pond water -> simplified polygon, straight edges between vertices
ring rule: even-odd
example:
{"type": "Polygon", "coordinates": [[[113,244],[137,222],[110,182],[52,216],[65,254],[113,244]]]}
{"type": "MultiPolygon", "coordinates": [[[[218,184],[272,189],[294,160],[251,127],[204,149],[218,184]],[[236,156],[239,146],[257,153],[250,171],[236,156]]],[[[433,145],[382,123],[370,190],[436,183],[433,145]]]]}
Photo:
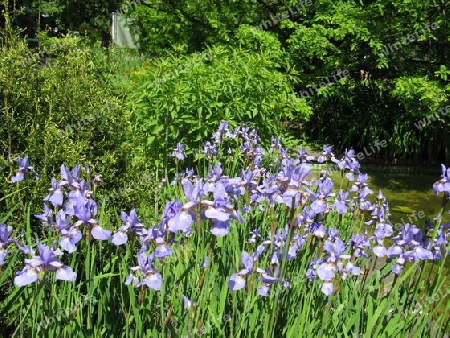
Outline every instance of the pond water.
{"type": "MultiPolygon", "coordinates": [[[[382,172],[378,171],[372,167],[368,170],[364,170],[363,164],[360,171],[369,175],[368,186],[374,193],[368,197],[373,203],[379,190],[381,190],[386,197],[389,204],[391,216],[390,219],[393,225],[400,223],[408,223],[417,225],[419,228],[424,229],[425,221],[428,219],[432,221],[440,212],[442,200],[442,194],[438,196],[434,192],[432,184],[440,179],[440,167],[436,169],[437,174],[425,174],[415,175],[410,173],[394,172],[382,172]]],[[[337,186],[341,181],[340,173],[336,171],[331,171],[331,177],[337,186]]],[[[448,211],[444,213],[443,222],[450,222],[450,215],[448,211]]],[[[319,170],[316,166],[313,171],[319,170]]],[[[344,177],[344,186],[347,181],[344,177]]],[[[343,186],[344,190],[347,187],[343,186]]]]}
{"type": "MultiPolygon", "coordinates": [[[[391,221],[394,225],[400,222],[407,223],[412,223],[423,229],[425,224],[426,219],[433,220],[439,213],[441,209],[442,197],[442,193],[440,196],[436,195],[432,187],[434,182],[440,180],[440,175],[404,175],[396,173],[388,173],[368,171],[369,177],[368,183],[370,189],[377,193],[380,189],[386,197],[390,207],[391,217],[391,221]]],[[[443,222],[449,222],[450,218],[448,212],[444,214],[443,222]]]]}

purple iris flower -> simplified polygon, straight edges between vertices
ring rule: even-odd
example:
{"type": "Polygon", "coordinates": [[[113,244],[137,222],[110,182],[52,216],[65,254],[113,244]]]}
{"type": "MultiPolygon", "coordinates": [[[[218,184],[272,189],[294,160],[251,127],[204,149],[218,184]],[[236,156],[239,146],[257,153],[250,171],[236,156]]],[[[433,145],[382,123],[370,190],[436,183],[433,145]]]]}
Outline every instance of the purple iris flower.
{"type": "MultiPolygon", "coordinates": [[[[217,163],[213,170],[211,163],[209,166],[209,170],[207,175],[208,177],[208,182],[212,182],[211,186],[213,187],[215,182],[219,181],[222,178],[227,178],[226,176],[222,176],[223,172],[222,168],[221,167],[221,163],[217,163]]],[[[205,184],[205,192],[210,191],[209,188],[206,188],[207,184],[205,184]]]]}
{"type": "Polygon", "coordinates": [[[336,238],[334,242],[332,242],[328,240],[325,241],[324,246],[325,251],[328,253],[329,257],[327,260],[329,262],[336,262],[340,259],[348,259],[352,257],[350,255],[346,255],[343,253],[347,250],[344,243],[341,239],[337,238],[336,238]]]}
{"type": "Polygon", "coordinates": [[[170,201],[166,203],[163,214],[161,224],[163,228],[171,218],[174,218],[181,209],[182,206],[180,202],[176,200],[172,201],[170,201]]]}
{"type": "Polygon", "coordinates": [[[262,185],[261,185],[257,188],[260,198],[259,202],[262,202],[263,199],[266,199],[270,206],[273,206],[275,201],[275,196],[276,194],[279,190],[279,186],[277,185],[275,179],[277,178],[273,175],[271,175],[271,176],[263,178],[262,185]]]}
{"type": "Polygon", "coordinates": [[[309,268],[306,270],[305,274],[307,278],[310,282],[314,281],[317,277],[317,270],[320,264],[321,264],[325,261],[323,259],[319,259],[313,258],[311,261],[309,268]]]}
{"type": "Polygon", "coordinates": [[[257,146],[259,147],[255,147],[251,155],[251,158],[253,162],[254,166],[260,167],[261,165],[262,160],[265,154],[265,153],[262,147],[257,146]]]}
{"type": "MultiPolygon", "coordinates": [[[[263,270],[259,268],[257,268],[257,272],[261,274],[261,276],[257,279],[263,283],[263,285],[258,287],[257,294],[265,297],[269,296],[270,290],[271,285],[272,285],[279,281],[279,278],[272,276],[269,270],[270,269],[263,270]]],[[[279,273],[278,270],[274,270],[274,275],[276,275],[279,273]]]]}
{"type": "Polygon", "coordinates": [[[372,204],[371,202],[367,200],[367,197],[368,195],[373,193],[374,192],[367,187],[363,187],[361,191],[359,193],[359,206],[361,210],[368,210],[371,208],[372,204]]]}
{"type": "Polygon", "coordinates": [[[335,272],[337,268],[336,268],[335,264],[331,263],[322,263],[321,265],[320,263],[318,270],[317,269],[317,274],[320,279],[324,281],[331,281],[335,276],[335,272]]]}
{"type": "Polygon", "coordinates": [[[126,243],[128,239],[127,233],[130,231],[135,234],[139,236],[143,235],[143,231],[144,225],[139,219],[134,208],[130,211],[130,215],[128,215],[123,211],[121,211],[121,215],[120,217],[123,223],[123,225],[119,228],[117,233],[113,234],[112,243],[118,246],[126,243]]]}
{"type": "Polygon", "coordinates": [[[326,230],[323,224],[315,222],[310,225],[310,232],[316,237],[320,238],[324,238],[326,234],[326,230]]]}
{"type": "Polygon", "coordinates": [[[229,220],[223,221],[217,220],[213,220],[213,225],[210,229],[210,231],[213,235],[218,237],[222,237],[228,234],[229,232],[230,227],[230,223],[229,220]]]}
{"type": "Polygon", "coordinates": [[[258,286],[257,290],[257,294],[260,296],[264,297],[268,297],[270,292],[270,286],[265,284],[263,285],[258,286]]]}
{"type": "Polygon", "coordinates": [[[254,259],[255,260],[257,260],[265,251],[266,253],[266,246],[270,245],[271,243],[271,241],[264,241],[264,242],[257,246],[256,250],[253,255],[254,259]]]}
{"type": "Polygon", "coordinates": [[[230,289],[234,291],[239,290],[245,287],[245,283],[246,283],[244,276],[238,273],[237,274],[235,273],[230,277],[228,285],[230,289]]]}
{"type": "Polygon", "coordinates": [[[339,214],[343,214],[347,213],[347,209],[349,192],[345,192],[341,189],[338,194],[338,196],[335,201],[334,204],[335,207],[338,213],[339,214]]]}
{"type": "Polygon", "coordinates": [[[24,286],[33,283],[41,278],[41,273],[50,272],[56,272],[56,279],[70,281],[75,281],[77,274],[69,267],[63,264],[57,256],[64,254],[59,250],[55,250],[45,245],[38,243],[39,252],[39,256],[34,256],[30,259],[25,259],[25,266],[23,270],[17,273],[14,282],[17,286],[24,286]]]}
{"type": "Polygon", "coordinates": [[[347,172],[346,176],[350,182],[354,180],[354,175],[355,173],[359,173],[360,166],[359,162],[355,159],[355,151],[352,149],[348,150],[348,152],[346,148],[343,158],[339,161],[336,161],[341,171],[342,170],[347,170],[350,172],[347,172]]]}
{"type": "Polygon", "coordinates": [[[323,163],[323,162],[328,159],[326,158],[333,159],[335,158],[335,156],[332,152],[332,146],[323,145],[323,151],[322,155],[319,156],[317,160],[319,163],[323,163]]]}
{"type": "Polygon", "coordinates": [[[360,191],[363,187],[367,186],[368,174],[359,173],[357,180],[353,183],[349,191],[356,192],[360,191]]]}
{"type": "Polygon", "coordinates": [[[356,258],[363,257],[368,258],[368,255],[366,251],[365,253],[365,248],[369,247],[370,245],[369,239],[364,235],[358,234],[356,234],[351,237],[349,243],[352,247],[354,250],[354,255],[356,258]]]}
{"type": "Polygon", "coordinates": [[[282,161],[282,166],[281,170],[277,175],[277,180],[283,184],[289,184],[290,181],[294,171],[296,167],[292,162],[290,159],[286,159],[282,161]]]}
{"type": "Polygon", "coordinates": [[[71,215],[66,215],[62,209],[56,214],[56,222],[54,225],[57,230],[61,236],[59,243],[61,248],[70,253],[76,251],[76,244],[81,240],[82,236],[81,232],[77,226],[70,226],[70,222],[72,217],[71,215]]]}
{"type": "Polygon", "coordinates": [[[396,262],[395,263],[392,267],[391,269],[393,273],[398,274],[403,270],[403,267],[405,263],[404,253],[404,249],[402,247],[395,245],[394,245],[387,249],[383,246],[377,246],[373,248],[373,251],[377,257],[383,257],[387,255],[388,257],[388,261],[389,261],[394,258],[396,258],[396,262]]]}
{"type": "Polygon", "coordinates": [[[217,132],[214,134],[213,138],[214,138],[216,143],[219,143],[222,139],[226,138],[230,138],[234,139],[236,136],[236,134],[230,132],[228,128],[229,124],[227,121],[221,121],[217,132]]]}
{"type": "Polygon", "coordinates": [[[176,233],[180,231],[185,233],[190,232],[190,227],[194,222],[194,220],[190,213],[186,210],[181,210],[177,215],[169,220],[167,224],[168,224],[168,230],[171,232],[176,233]]]}
{"type": "Polygon", "coordinates": [[[87,225],[92,225],[97,224],[96,220],[92,218],[92,214],[90,209],[88,205],[86,200],[83,202],[79,201],[81,202],[79,204],[74,206],[75,212],[74,216],[75,215],[79,220],[74,225],[78,226],[82,224],[87,225]]]}
{"type": "Polygon", "coordinates": [[[63,197],[64,199],[63,191],[61,188],[61,186],[58,181],[54,178],[52,178],[51,182],[52,188],[49,189],[49,195],[48,195],[42,200],[46,201],[51,202],[54,207],[63,205],[63,197]]]}
{"type": "Polygon", "coordinates": [[[338,264],[338,269],[339,271],[342,275],[342,279],[345,280],[347,279],[347,275],[350,274],[354,276],[359,276],[361,272],[361,271],[360,267],[356,266],[352,263],[348,261],[344,268],[343,264],[338,264]]]}
{"type": "Polygon", "coordinates": [[[28,177],[30,171],[35,175],[36,181],[40,178],[39,174],[35,171],[34,167],[30,166],[29,167],[29,163],[28,156],[25,156],[23,159],[19,160],[19,167],[16,171],[16,175],[15,176],[11,178],[11,182],[14,183],[22,181],[23,179],[28,177]]]}
{"type": "Polygon", "coordinates": [[[228,195],[226,192],[225,186],[220,182],[217,182],[213,193],[214,201],[212,205],[206,209],[204,213],[206,217],[212,220],[213,225],[210,230],[211,233],[218,237],[224,236],[229,233],[230,223],[230,218],[234,218],[241,222],[244,221],[233,208],[235,207],[228,202],[228,195]]]}
{"type": "Polygon", "coordinates": [[[393,233],[393,228],[391,224],[387,223],[381,223],[381,222],[377,224],[375,229],[374,234],[375,237],[378,241],[385,238],[389,238],[393,233]]]}
{"type": "Polygon", "coordinates": [[[56,222],[53,224],[55,228],[57,228],[60,232],[60,230],[67,229],[70,227],[70,223],[72,216],[70,215],[65,214],[63,210],[61,210],[57,213],[56,218],[56,222]]]}
{"type": "Polygon", "coordinates": [[[127,230],[123,227],[121,227],[117,230],[119,231],[113,235],[111,241],[114,245],[119,246],[125,244],[128,240],[127,230]]]}
{"type": "Polygon", "coordinates": [[[319,194],[312,193],[311,195],[314,199],[310,206],[311,210],[315,212],[317,214],[319,214],[326,211],[327,209],[327,205],[326,201],[327,197],[333,197],[335,193],[331,193],[334,184],[332,180],[328,178],[318,180],[319,194]]]}
{"type": "Polygon", "coordinates": [[[60,183],[61,186],[69,186],[70,190],[76,190],[80,188],[80,184],[81,180],[78,175],[79,175],[81,169],[81,165],[78,165],[73,169],[72,174],[70,171],[63,163],[60,168],[60,174],[63,179],[60,183]]]}
{"type": "Polygon", "coordinates": [[[387,251],[386,253],[390,260],[391,259],[397,257],[403,257],[404,253],[404,249],[402,247],[395,245],[393,245],[387,249],[387,251]]]}
{"type": "Polygon", "coordinates": [[[317,274],[322,281],[324,281],[320,290],[327,296],[330,296],[333,292],[334,289],[334,285],[332,281],[333,280],[335,276],[335,272],[337,269],[335,264],[331,263],[322,263],[317,270],[317,274]]]}
{"type": "Polygon", "coordinates": [[[206,195],[206,194],[204,190],[204,184],[202,179],[196,179],[195,181],[195,185],[193,184],[188,180],[184,180],[182,183],[185,196],[189,201],[193,202],[197,200],[197,198],[201,198],[206,195]]]}
{"type": "Polygon", "coordinates": [[[245,242],[248,243],[256,243],[256,240],[260,238],[261,238],[261,228],[257,228],[255,229],[250,231],[250,233],[248,233],[252,236],[245,242]]]}
{"type": "Polygon", "coordinates": [[[441,164],[442,172],[441,179],[433,184],[433,189],[437,195],[443,192],[449,194],[450,194],[450,167],[447,169],[444,164],[441,164]]]}
{"type": "Polygon", "coordinates": [[[295,234],[289,246],[289,248],[287,254],[287,259],[290,260],[294,259],[295,258],[297,253],[300,249],[303,244],[305,243],[305,239],[301,237],[297,234],[295,234]]]}
{"type": "Polygon", "coordinates": [[[197,209],[197,205],[200,199],[200,215],[201,219],[211,219],[213,224],[210,232],[217,236],[224,236],[229,232],[230,218],[235,218],[242,221],[232,205],[228,201],[228,195],[226,192],[225,187],[220,181],[215,184],[213,188],[209,185],[209,189],[213,191],[214,201],[205,200],[201,199],[205,194],[203,181],[197,180],[195,187],[191,182],[187,181],[183,182],[184,191],[186,196],[189,200],[181,209],[179,213],[168,221],[168,230],[172,232],[176,232],[180,230],[184,232],[188,231],[196,216],[197,209]]]}
{"type": "Polygon", "coordinates": [[[269,153],[274,153],[272,152],[277,151],[277,156],[278,160],[281,159],[285,159],[287,156],[287,151],[281,144],[280,140],[272,136],[271,139],[271,146],[269,150],[269,153]]]}
{"type": "Polygon", "coordinates": [[[218,132],[222,134],[226,132],[227,131],[228,131],[229,122],[227,121],[221,121],[219,125],[218,132]]]}
{"type": "Polygon", "coordinates": [[[80,182],[76,182],[75,186],[69,187],[70,191],[68,195],[69,201],[73,202],[75,204],[81,203],[83,201],[87,199],[92,202],[92,207],[96,207],[96,205],[94,201],[90,199],[93,193],[94,192],[90,191],[86,181],[82,180],[80,182]]]}
{"type": "Polygon", "coordinates": [[[167,256],[171,256],[173,253],[173,252],[170,246],[167,245],[165,241],[162,237],[159,237],[155,239],[155,243],[157,246],[157,247],[154,253],[154,257],[159,258],[163,258],[167,256]]]}
{"type": "Polygon", "coordinates": [[[79,220],[73,226],[77,227],[83,224],[91,227],[91,234],[94,239],[101,240],[108,240],[111,236],[111,231],[104,229],[98,225],[98,221],[92,218],[92,214],[96,212],[96,207],[92,204],[93,200],[88,200],[87,202],[80,205],[75,206],[75,215],[79,220]]]}
{"type": "Polygon", "coordinates": [[[49,208],[45,203],[44,205],[44,213],[39,215],[35,215],[35,217],[39,219],[43,225],[47,226],[52,225],[54,224],[53,217],[53,210],[49,208]]]}
{"type": "Polygon", "coordinates": [[[59,243],[60,247],[69,253],[76,251],[76,244],[81,240],[82,236],[81,232],[80,231],[77,227],[72,226],[67,229],[62,229],[60,232],[62,237],[61,238],[59,243]]]}
{"type": "Polygon", "coordinates": [[[313,156],[309,156],[307,153],[305,148],[301,148],[297,149],[298,154],[296,158],[297,160],[298,161],[302,163],[305,162],[312,161],[316,158],[313,156]]]}
{"type": "Polygon", "coordinates": [[[134,284],[134,287],[137,288],[144,285],[157,291],[161,290],[162,282],[162,277],[160,273],[154,269],[153,259],[155,258],[153,254],[148,255],[144,252],[139,254],[138,255],[138,266],[129,268],[132,272],[127,278],[124,285],[129,285],[133,280],[134,284]],[[136,273],[143,279],[141,280],[133,274],[136,273]]]}
{"type": "Polygon", "coordinates": [[[91,230],[92,237],[95,239],[100,240],[108,240],[111,236],[111,231],[103,229],[103,228],[97,225],[94,225],[91,230]]]}
{"type": "Polygon", "coordinates": [[[281,148],[281,143],[279,139],[274,137],[275,136],[271,136],[271,145],[270,152],[273,152],[273,150],[278,149],[280,146],[281,148]]]}
{"type": "Polygon", "coordinates": [[[216,145],[212,144],[208,141],[205,144],[203,151],[203,155],[204,153],[208,159],[211,159],[216,153],[217,155],[217,149],[216,145]]]}
{"type": "Polygon", "coordinates": [[[433,253],[424,246],[429,246],[429,239],[424,240],[423,232],[414,225],[405,224],[399,234],[392,239],[397,247],[401,247],[404,251],[406,247],[412,249],[404,252],[404,258],[406,258],[413,262],[417,260],[434,259],[433,253]]]}
{"type": "Polygon", "coordinates": [[[303,205],[306,201],[306,193],[300,189],[301,187],[308,186],[311,184],[305,180],[309,174],[311,170],[311,166],[303,163],[298,166],[294,166],[292,162],[286,159],[287,160],[283,160],[283,166],[282,171],[278,172],[277,179],[281,184],[285,190],[283,191],[281,195],[277,196],[275,200],[280,203],[284,203],[289,207],[297,207],[300,202],[303,205]]]}
{"type": "Polygon", "coordinates": [[[346,177],[349,181],[353,181],[354,179],[354,173],[358,173],[360,169],[360,165],[358,161],[354,159],[353,159],[348,163],[348,167],[349,171],[350,172],[346,173],[346,177]]]}
{"type": "Polygon", "coordinates": [[[175,216],[170,218],[167,222],[167,229],[171,232],[177,233],[175,232],[181,231],[185,233],[190,232],[190,227],[193,223],[196,216],[197,200],[202,198],[205,194],[203,188],[203,183],[201,179],[196,181],[195,187],[189,180],[185,179],[182,182],[183,187],[185,196],[189,201],[179,210],[175,216]]]}
{"type": "Polygon", "coordinates": [[[240,270],[239,272],[234,274],[230,277],[228,285],[230,289],[234,291],[239,290],[245,287],[246,281],[244,277],[244,276],[249,275],[252,273],[253,269],[253,257],[249,255],[246,251],[243,251],[241,255],[241,259],[243,266],[244,264],[244,269],[240,270]]]}
{"type": "Polygon", "coordinates": [[[183,296],[183,304],[184,308],[189,310],[192,306],[195,306],[195,302],[190,300],[184,295],[183,296]]]}
{"type": "Polygon", "coordinates": [[[240,148],[241,152],[247,155],[251,154],[253,149],[252,145],[247,139],[240,148]]]}
{"type": "Polygon", "coordinates": [[[3,223],[0,223],[0,266],[4,265],[4,260],[7,254],[7,246],[12,243],[17,243],[17,240],[9,238],[12,232],[12,227],[7,225],[3,223]]]}
{"type": "Polygon", "coordinates": [[[176,158],[181,161],[186,157],[186,155],[184,147],[181,143],[178,143],[176,147],[172,153],[171,156],[176,158]]]}
{"type": "Polygon", "coordinates": [[[321,290],[324,294],[328,296],[333,293],[334,286],[332,281],[335,277],[336,270],[342,274],[342,279],[346,280],[348,272],[349,273],[356,276],[360,274],[360,268],[355,266],[351,263],[347,262],[344,268],[343,263],[339,260],[344,259],[350,259],[352,255],[345,255],[344,253],[346,249],[345,244],[339,238],[335,238],[334,242],[327,240],[324,244],[324,248],[329,257],[324,261],[321,262],[317,270],[317,274],[320,279],[324,282],[322,286],[321,290]]]}
{"type": "Polygon", "coordinates": [[[317,184],[318,184],[319,190],[321,195],[327,196],[332,194],[332,190],[334,185],[334,183],[330,178],[326,177],[327,178],[320,179],[317,184]]]}
{"type": "Polygon", "coordinates": [[[302,225],[307,226],[313,223],[315,218],[315,214],[310,208],[306,206],[303,210],[304,211],[297,216],[297,220],[300,228],[302,225]]]}
{"type": "Polygon", "coordinates": [[[327,296],[333,295],[332,294],[334,290],[334,284],[331,282],[325,282],[322,284],[321,291],[327,296]]]}
{"type": "Polygon", "coordinates": [[[450,235],[449,233],[445,231],[448,226],[450,223],[443,223],[439,229],[438,229],[435,240],[432,244],[432,246],[436,253],[439,254],[441,249],[441,246],[449,244],[447,239],[450,235]]]}
{"type": "Polygon", "coordinates": [[[369,221],[368,225],[372,224],[374,220],[378,220],[378,222],[383,223],[389,222],[388,221],[388,219],[390,215],[389,210],[387,203],[381,205],[378,203],[372,206],[372,211],[371,215],[372,221],[369,221]]]}
{"type": "Polygon", "coordinates": [[[359,194],[361,199],[364,199],[369,195],[373,193],[373,191],[367,187],[363,187],[360,192],[359,194]]]}
{"type": "Polygon", "coordinates": [[[400,260],[397,260],[396,264],[393,265],[391,269],[392,272],[398,275],[399,274],[403,271],[404,262],[399,263],[398,261],[400,260]]]}
{"type": "Polygon", "coordinates": [[[303,163],[298,166],[294,166],[294,165],[288,162],[287,161],[285,168],[286,178],[290,179],[289,185],[290,184],[301,184],[309,174],[311,171],[311,166],[303,163]]]}
{"type": "Polygon", "coordinates": [[[208,265],[209,260],[208,256],[205,256],[205,257],[202,264],[201,264],[200,268],[202,269],[206,269],[208,265]]]}
{"type": "Polygon", "coordinates": [[[419,229],[414,225],[405,224],[402,228],[397,236],[393,237],[393,242],[394,240],[397,245],[404,247],[407,245],[411,247],[419,246],[423,239],[423,234],[421,230],[419,229]]]}
{"type": "Polygon", "coordinates": [[[384,194],[383,194],[381,190],[379,190],[379,192],[376,197],[378,201],[382,202],[382,203],[386,201],[386,198],[384,194]]]}
{"type": "Polygon", "coordinates": [[[404,257],[408,259],[412,262],[419,260],[434,259],[434,256],[432,252],[426,249],[419,245],[420,246],[416,246],[413,250],[405,252],[404,257]]]}
{"type": "Polygon", "coordinates": [[[387,255],[387,249],[383,246],[376,246],[372,248],[372,250],[377,257],[383,257],[387,255]]]}

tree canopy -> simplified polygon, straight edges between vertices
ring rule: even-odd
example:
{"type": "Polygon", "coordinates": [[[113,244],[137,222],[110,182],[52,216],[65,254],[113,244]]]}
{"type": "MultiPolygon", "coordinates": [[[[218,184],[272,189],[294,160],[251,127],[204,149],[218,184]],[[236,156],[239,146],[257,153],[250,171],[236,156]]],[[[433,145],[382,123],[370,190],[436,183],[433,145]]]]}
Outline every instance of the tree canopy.
{"type": "Polygon", "coordinates": [[[310,139],[333,143],[342,148],[351,146],[362,147],[375,139],[385,139],[395,146],[385,150],[385,155],[392,159],[406,158],[427,161],[437,158],[449,158],[447,115],[439,113],[439,109],[445,109],[450,87],[448,80],[450,72],[447,59],[450,54],[447,13],[450,3],[443,0],[407,1],[367,1],[301,0],[302,1],[232,0],[217,1],[207,0],[85,1],[30,1],[3,1],[3,6],[24,6],[40,13],[51,13],[55,21],[66,29],[85,31],[93,29],[103,33],[109,29],[110,12],[117,10],[133,19],[131,24],[139,31],[140,52],[152,58],[170,55],[179,57],[202,52],[214,46],[226,46],[268,55],[279,49],[283,56],[277,61],[276,68],[286,75],[293,87],[293,92],[306,103],[297,122],[306,129],[310,139]],[[309,110],[314,111],[308,123],[304,118],[309,110]],[[337,80],[336,75],[348,71],[348,76],[337,80]]]}

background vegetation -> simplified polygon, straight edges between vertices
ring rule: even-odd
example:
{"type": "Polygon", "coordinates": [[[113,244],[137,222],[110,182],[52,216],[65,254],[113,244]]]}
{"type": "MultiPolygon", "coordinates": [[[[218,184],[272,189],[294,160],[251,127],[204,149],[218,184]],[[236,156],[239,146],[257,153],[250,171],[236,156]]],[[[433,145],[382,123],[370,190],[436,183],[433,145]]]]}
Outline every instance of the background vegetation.
{"type": "MultiPolygon", "coordinates": [[[[449,74],[447,58],[450,50],[448,38],[448,3],[443,0],[431,0],[418,3],[399,1],[339,1],[321,0],[305,2],[290,1],[268,2],[261,0],[223,1],[219,4],[214,1],[104,1],[92,3],[78,1],[68,2],[56,0],[52,1],[3,1],[3,8],[23,9],[12,22],[28,28],[22,34],[34,35],[34,31],[48,27],[59,27],[59,31],[75,30],[95,41],[110,30],[108,12],[119,11],[132,18],[132,26],[139,32],[140,54],[159,59],[167,65],[165,70],[180,67],[178,57],[189,58],[190,53],[205,55],[216,46],[227,46],[231,56],[236,48],[258,54],[257,58],[271,60],[271,68],[282,73],[294,93],[305,90],[342,69],[350,70],[352,81],[340,81],[321,89],[318,94],[307,97],[300,107],[283,111],[294,127],[294,135],[308,137],[311,142],[331,143],[341,149],[352,146],[361,149],[382,135],[393,146],[377,154],[384,161],[422,164],[447,160],[449,135],[446,126],[448,117],[438,113],[436,120],[419,129],[414,124],[437,112],[439,108],[447,106],[449,90],[449,74]],[[29,21],[33,16],[44,20],[31,31],[29,21]],[[359,132],[361,125],[365,127],[363,135],[359,132]],[[313,111],[312,119],[305,119],[313,111]]],[[[204,60],[210,63],[203,72],[220,73],[221,63],[204,60]]],[[[281,103],[277,100],[273,104],[267,103],[268,108],[281,103]]],[[[164,76],[163,71],[158,71],[154,76],[164,76]]],[[[289,98],[293,94],[288,91],[285,95],[289,98]]],[[[261,67],[261,77],[264,72],[266,68],[261,67]]],[[[241,52],[232,57],[242,57],[241,52]]]]}

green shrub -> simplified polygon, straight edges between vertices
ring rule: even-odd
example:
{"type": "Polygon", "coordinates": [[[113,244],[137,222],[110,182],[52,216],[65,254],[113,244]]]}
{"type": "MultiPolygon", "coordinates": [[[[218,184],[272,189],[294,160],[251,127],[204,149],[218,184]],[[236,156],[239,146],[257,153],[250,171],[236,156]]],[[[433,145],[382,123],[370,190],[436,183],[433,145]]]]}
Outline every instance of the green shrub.
{"type": "Polygon", "coordinates": [[[155,163],[157,167],[167,163],[167,156],[178,142],[184,143],[189,151],[197,149],[206,138],[212,135],[220,121],[227,120],[233,127],[240,123],[246,123],[259,129],[262,139],[269,141],[272,135],[281,137],[283,133],[282,122],[292,119],[306,120],[311,112],[303,100],[295,98],[292,86],[287,76],[278,69],[280,55],[268,54],[218,46],[201,53],[197,53],[183,57],[171,57],[160,59],[148,64],[135,75],[136,86],[127,97],[128,108],[132,111],[133,143],[140,148],[140,156],[147,163],[155,163]]]}
{"type": "MultiPolygon", "coordinates": [[[[39,63],[38,55],[28,49],[24,41],[13,36],[9,39],[8,46],[0,50],[0,118],[0,149],[2,170],[7,174],[0,182],[0,189],[6,195],[12,192],[9,179],[17,168],[17,158],[32,154],[33,164],[41,175],[42,180],[35,183],[28,196],[30,200],[43,198],[34,194],[33,189],[42,191],[62,163],[72,166],[80,162],[89,164],[94,171],[101,172],[110,189],[114,189],[122,185],[121,181],[126,175],[129,180],[132,175],[126,163],[130,152],[124,147],[129,117],[124,112],[113,81],[114,59],[102,52],[97,52],[89,47],[80,39],[65,38],[54,41],[52,47],[47,49],[52,56],[45,64],[39,63]]],[[[16,203],[14,199],[5,199],[0,201],[0,211],[7,210],[16,203]]]]}

